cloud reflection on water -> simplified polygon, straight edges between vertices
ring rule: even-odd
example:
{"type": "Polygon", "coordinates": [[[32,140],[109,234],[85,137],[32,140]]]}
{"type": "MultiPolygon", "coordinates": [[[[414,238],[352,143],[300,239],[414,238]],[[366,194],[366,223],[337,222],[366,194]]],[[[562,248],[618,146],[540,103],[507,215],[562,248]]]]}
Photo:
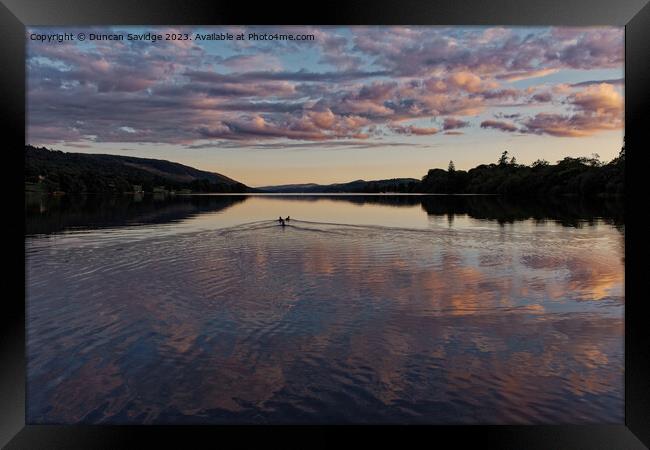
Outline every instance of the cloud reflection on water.
{"type": "Polygon", "coordinates": [[[143,239],[126,245],[118,240],[95,246],[68,245],[65,241],[28,241],[28,416],[30,423],[255,423],[259,422],[544,423],[623,422],[623,270],[621,234],[611,225],[576,228],[527,220],[505,227],[485,221],[482,227],[424,230],[295,222],[285,229],[265,223],[143,239]]]}

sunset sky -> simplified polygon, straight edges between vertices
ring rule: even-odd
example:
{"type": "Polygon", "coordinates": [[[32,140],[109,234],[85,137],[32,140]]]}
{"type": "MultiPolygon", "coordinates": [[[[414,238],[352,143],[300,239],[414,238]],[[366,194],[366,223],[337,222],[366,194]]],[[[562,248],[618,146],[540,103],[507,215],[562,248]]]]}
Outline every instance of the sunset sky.
{"type": "Polygon", "coordinates": [[[185,27],[33,28],[27,30],[28,76],[27,143],[72,152],[105,153],[164,159],[227,175],[250,186],[307,182],[326,183],[401,177],[421,178],[429,168],[445,168],[451,159],[459,170],[494,161],[506,149],[522,164],[541,158],[554,162],[566,156],[588,156],[595,152],[605,161],[617,155],[623,143],[623,98],[624,28],[422,27],[185,27]],[[45,43],[29,39],[31,33],[149,33],[249,33],[314,34],[314,41],[163,41],[159,42],[115,41],[82,41],[45,43]]]}

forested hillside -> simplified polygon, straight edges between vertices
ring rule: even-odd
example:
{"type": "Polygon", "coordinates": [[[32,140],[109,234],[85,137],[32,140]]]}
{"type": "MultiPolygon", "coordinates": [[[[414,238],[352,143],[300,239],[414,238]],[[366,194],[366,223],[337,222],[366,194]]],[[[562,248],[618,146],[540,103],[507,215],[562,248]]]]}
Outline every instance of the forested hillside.
{"type": "Polygon", "coordinates": [[[68,153],[25,145],[25,180],[27,189],[49,192],[84,193],[131,192],[137,191],[152,192],[156,189],[173,190],[188,190],[194,192],[246,192],[250,190],[247,186],[221,174],[204,171],[180,164],[163,160],[99,154],[68,153]]]}

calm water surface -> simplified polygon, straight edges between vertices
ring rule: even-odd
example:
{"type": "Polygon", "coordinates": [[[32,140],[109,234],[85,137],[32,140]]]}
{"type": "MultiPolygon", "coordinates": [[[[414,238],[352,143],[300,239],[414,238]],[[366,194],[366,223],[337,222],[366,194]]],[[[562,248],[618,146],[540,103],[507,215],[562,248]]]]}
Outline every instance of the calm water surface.
{"type": "Polygon", "coordinates": [[[593,204],[564,200],[555,204],[514,204],[490,197],[401,196],[192,196],[171,198],[125,197],[46,198],[28,197],[26,205],[27,350],[28,362],[27,409],[28,423],[402,423],[623,423],[624,227],[620,205],[609,202],[593,204]],[[284,229],[273,221],[280,215],[293,217],[284,229]]]}

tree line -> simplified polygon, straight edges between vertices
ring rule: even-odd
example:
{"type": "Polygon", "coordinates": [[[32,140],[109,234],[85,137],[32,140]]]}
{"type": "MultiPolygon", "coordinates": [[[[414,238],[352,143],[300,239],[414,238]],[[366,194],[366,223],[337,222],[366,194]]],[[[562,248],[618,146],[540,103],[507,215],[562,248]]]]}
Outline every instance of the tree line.
{"type": "MultiPolygon", "coordinates": [[[[604,196],[619,196],[624,193],[625,177],[625,146],[618,156],[608,163],[601,162],[597,154],[587,157],[567,157],[553,164],[541,159],[529,165],[520,164],[508,151],[504,151],[494,164],[482,164],[468,170],[457,170],[452,160],[446,169],[430,169],[422,179],[398,179],[367,181],[360,180],[348,183],[315,187],[309,192],[400,193],[470,194],[495,194],[513,197],[524,197],[570,195],[585,197],[604,196]]],[[[179,190],[186,189],[193,192],[252,192],[256,190],[221,175],[202,171],[166,161],[106,155],[73,154],[26,146],[25,188],[47,192],[91,193],[132,192],[136,191],[153,192],[161,186],[168,190],[179,190]]]]}
{"type": "Polygon", "coordinates": [[[620,195],[624,194],[625,174],[625,149],[624,145],[618,156],[608,163],[601,162],[597,154],[587,157],[566,157],[555,164],[540,159],[529,165],[518,164],[515,157],[505,150],[494,164],[483,164],[468,170],[456,170],[452,160],[447,169],[431,169],[422,179],[419,190],[424,193],[467,194],[496,194],[521,197],[567,195],[585,196],[620,195]]]}

